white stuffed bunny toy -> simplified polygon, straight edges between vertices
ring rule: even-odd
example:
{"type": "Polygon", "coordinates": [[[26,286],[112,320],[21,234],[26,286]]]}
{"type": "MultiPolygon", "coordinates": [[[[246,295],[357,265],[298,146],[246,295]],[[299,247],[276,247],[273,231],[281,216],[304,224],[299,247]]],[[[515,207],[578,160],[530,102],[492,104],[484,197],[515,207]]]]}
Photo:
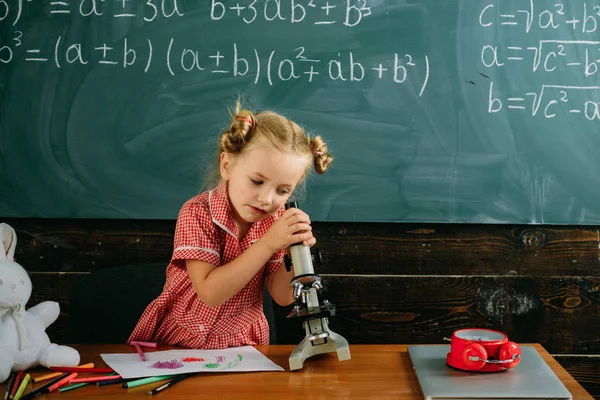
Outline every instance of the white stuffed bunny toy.
{"type": "Polygon", "coordinates": [[[29,299],[32,291],[32,283],[25,269],[13,260],[16,244],[16,234],[13,228],[4,223],[0,223],[0,383],[5,382],[11,371],[25,370],[38,365],[47,367],[54,366],[75,366],[79,364],[80,356],[78,352],[72,348],[51,343],[45,331],[58,317],[60,310],[59,304],[51,301],[42,302],[26,310],[25,306],[29,299]]]}

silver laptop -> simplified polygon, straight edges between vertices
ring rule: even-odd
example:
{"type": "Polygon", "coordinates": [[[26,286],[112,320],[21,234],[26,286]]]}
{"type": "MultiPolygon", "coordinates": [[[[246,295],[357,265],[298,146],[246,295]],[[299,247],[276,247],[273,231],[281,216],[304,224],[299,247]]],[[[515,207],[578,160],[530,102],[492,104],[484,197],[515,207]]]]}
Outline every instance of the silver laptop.
{"type": "Polygon", "coordinates": [[[508,370],[498,372],[486,373],[466,372],[449,367],[446,363],[446,358],[451,346],[421,345],[408,346],[409,354],[425,400],[481,400],[485,399],[556,400],[573,399],[570,393],[534,348],[530,346],[521,346],[522,358],[517,366],[508,370]]]}

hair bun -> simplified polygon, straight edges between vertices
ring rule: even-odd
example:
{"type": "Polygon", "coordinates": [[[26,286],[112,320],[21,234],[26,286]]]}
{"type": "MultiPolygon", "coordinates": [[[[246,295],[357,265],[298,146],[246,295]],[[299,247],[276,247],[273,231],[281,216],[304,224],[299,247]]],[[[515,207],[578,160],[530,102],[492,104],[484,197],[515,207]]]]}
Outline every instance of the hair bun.
{"type": "Polygon", "coordinates": [[[313,154],[315,171],[319,174],[322,174],[326,171],[333,160],[333,156],[328,153],[327,145],[320,136],[317,136],[311,140],[310,145],[311,150],[313,154]]]}
{"type": "Polygon", "coordinates": [[[237,112],[235,116],[232,120],[229,129],[222,134],[220,142],[220,147],[225,151],[231,153],[239,153],[247,142],[248,138],[256,124],[256,120],[254,117],[253,113],[247,110],[242,110],[237,112]]]}

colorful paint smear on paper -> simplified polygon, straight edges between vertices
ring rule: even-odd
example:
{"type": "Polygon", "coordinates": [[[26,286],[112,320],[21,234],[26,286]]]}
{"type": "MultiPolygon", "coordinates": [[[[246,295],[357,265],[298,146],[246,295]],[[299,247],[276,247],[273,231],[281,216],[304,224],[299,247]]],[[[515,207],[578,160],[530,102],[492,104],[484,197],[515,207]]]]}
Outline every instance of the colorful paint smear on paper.
{"type": "Polygon", "coordinates": [[[151,365],[152,368],[165,369],[175,369],[183,367],[183,363],[178,360],[171,360],[169,361],[159,361],[151,365]]]}
{"type": "Polygon", "coordinates": [[[192,357],[186,357],[182,359],[182,362],[186,363],[199,362],[204,362],[205,360],[204,358],[192,357]]]}
{"type": "Polygon", "coordinates": [[[227,365],[222,368],[221,370],[226,370],[231,369],[236,367],[242,362],[243,358],[239,353],[234,361],[230,361],[227,365]]]}

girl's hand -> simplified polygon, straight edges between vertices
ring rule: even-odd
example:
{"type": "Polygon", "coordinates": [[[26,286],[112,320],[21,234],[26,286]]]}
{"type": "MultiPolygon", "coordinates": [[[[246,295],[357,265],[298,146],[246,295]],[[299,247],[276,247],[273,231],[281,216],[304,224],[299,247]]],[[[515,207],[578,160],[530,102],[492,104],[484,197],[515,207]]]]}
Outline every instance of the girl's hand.
{"type": "MultiPolygon", "coordinates": [[[[311,231],[311,235],[310,239],[306,240],[304,240],[302,244],[306,246],[312,247],[315,243],[316,245],[316,238],[313,236],[311,231]]],[[[289,246],[284,249],[284,254],[291,258],[290,246],[289,248],[289,246]]]]}
{"type": "Polygon", "coordinates": [[[312,229],[309,216],[301,210],[297,208],[290,208],[284,212],[278,220],[272,225],[264,236],[260,239],[269,246],[273,253],[286,248],[293,244],[301,242],[306,245],[312,246],[316,243],[316,239],[312,234],[312,229]]]}

